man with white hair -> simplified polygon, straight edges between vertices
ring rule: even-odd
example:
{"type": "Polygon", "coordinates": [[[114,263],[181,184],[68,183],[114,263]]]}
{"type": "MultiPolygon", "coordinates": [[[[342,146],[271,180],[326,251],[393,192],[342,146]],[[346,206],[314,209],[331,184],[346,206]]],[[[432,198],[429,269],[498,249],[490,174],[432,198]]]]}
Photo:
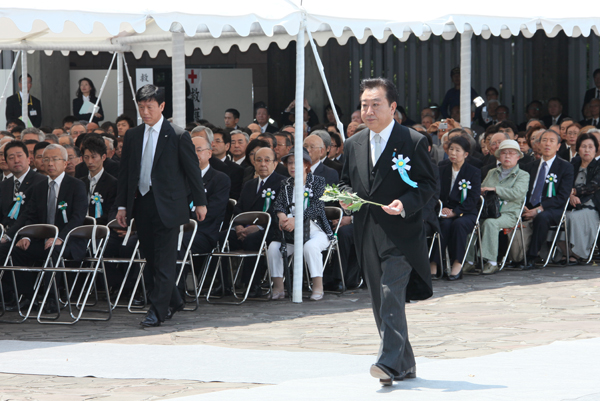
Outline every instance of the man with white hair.
{"type": "Polygon", "coordinates": [[[316,130],[311,133],[311,135],[318,135],[322,140],[325,146],[321,150],[321,161],[324,165],[333,169],[337,171],[338,175],[341,175],[343,165],[340,163],[332,160],[327,157],[331,149],[331,137],[328,131],[322,130],[316,130]]]}
{"type": "Polygon", "coordinates": [[[339,174],[333,169],[324,165],[321,161],[322,150],[325,146],[322,139],[317,135],[310,135],[304,141],[304,146],[308,151],[312,161],[311,172],[315,175],[320,176],[325,178],[326,184],[337,184],[339,181],[339,174]]]}
{"type": "Polygon", "coordinates": [[[69,131],[71,136],[74,140],[76,140],[78,136],[87,132],[87,130],[86,125],[85,125],[81,122],[76,121],[72,126],[69,131]]]}
{"type": "Polygon", "coordinates": [[[38,142],[43,142],[46,138],[45,139],[45,134],[40,130],[36,128],[30,127],[32,128],[27,128],[22,131],[21,134],[21,140],[24,142],[28,140],[35,140],[38,142]]]}
{"type": "Polygon", "coordinates": [[[234,130],[230,132],[231,137],[231,141],[230,152],[232,156],[233,161],[244,168],[250,166],[251,164],[246,158],[245,151],[247,146],[249,142],[249,136],[245,132],[238,130],[234,130]]]}

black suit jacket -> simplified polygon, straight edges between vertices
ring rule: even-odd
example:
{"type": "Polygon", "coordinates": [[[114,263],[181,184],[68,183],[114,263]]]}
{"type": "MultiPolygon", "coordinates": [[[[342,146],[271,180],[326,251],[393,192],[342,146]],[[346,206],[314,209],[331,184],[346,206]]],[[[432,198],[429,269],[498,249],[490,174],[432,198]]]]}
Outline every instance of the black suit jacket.
{"type": "MultiPolygon", "coordinates": [[[[0,183],[0,223],[4,226],[5,230],[12,226],[12,225],[16,220],[9,217],[8,216],[15,203],[14,198],[14,176],[5,180],[0,183]]],[[[20,207],[19,215],[23,214],[27,205],[31,200],[31,191],[33,186],[39,182],[47,179],[47,177],[34,171],[31,167],[23,180],[23,182],[18,190],[25,195],[24,202],[20,207]]]]}
{"type": "MultiPolygon", "coordinates": [[[[86,216],[87,208],[87,192],[82,181],[65,174],[59,189],[57,199],[57,209],[55,213],[55,220],[54,224],[59,228],[59,236],[63,241],[72,229],[82,225],[86,216]],[[66,209],[67,221],[65,222],[62,211],[58,209],[59,205],[65,201],[67,205],[66,209]]],[[[14,239],[17,231],[24,226],[32,224],[47,224],[47,211],[49,182],[47,177],[46,179],[38,182],[31,188],[31,200],[24,211],[13,225],[7,232],[8,236],[14,239]]],[[[80,260],[85,254],[86,245],[85,242],[77,239],[69,240],[69,248],[73,259],[80,260]]]]}
{"type": "Polygon", "coordinates": [[[319,164],[314,171],[314,175],[323,177],[328,185],[338,184],[339,180],[339,174],[333,169],[325,165],[320,161],[319,164]]]}
{"type": "Polygon", "coordinates": [[[583,114],[583,110],[586,104],[596,97],[596,92],[597,88],[596,87],[588,89],[585,93],[584,98],[582,105],[582,116],[583,114]]]}
{"type": "MultiPolygon", "coordinates": [[[[576,190],[576,194],[580,199],[582,204],[592,199],[596,210],[600,211],[600,162],[594,159],[587,167],[586,178],[586,183],[582,186],[573,186],[576,190]]],[[[572,160],[572,164],[574,169],[574,178],[575,180],[581,166],[581,158],[577,157],[572,160]]]]}
{"type": "MultiPolygon", "coordinates": [[[[556,196],[547,197],[548,183],[544,183],[544,187],[542,193],[541,204],[545,212],[551,209],[559,210],[561,213],[570,195],[574,180],[574,170],[572,164],[556,156],[551,167],[547,174],[556,174],[557,178],[555,191],[556,196]]],[[[530,175],[530,181],[527,196],[527,207],[530,209],[537,206],[531,204],[531,199],[533,187],[537,178],[537,172],[542,159],[539,159],[526,166],[526,170],[530,175]]]]}
{"type": "Polygon", "coordinates": [[[341,174],[343,165],[340,163],[332,160],[326,157],[324,161],[321,163],[323,164],[327,167],[334,169],[338,174],[338,178],[341,174]]]}
{"type": "Polygon", "coordinates": [[[433,168],[434,176],[436,181],[436,185],[435,192],[423,208],[423,219],[425,223],[429,225],[434,232],[439,232],[441,231],[439,223],[438,213],[436,209],[439,207],[440,190],[441,190],[440,186],[439,171],[438,166],[435,166],[434,162],[431,161],[433,168]]]}
{"type": "MultiPolygon", "coordinates": [[[[542,120],[546,127],[549,128],[552,124],[552,116],[548,115],[544,117],[543,116],[542,120]]],[[[563,113],[560,116],[557,123],[559,125],[561,124],[564,118],[568,118],[570,116],[568,116],[563,113]]]]}
{"type": "MultiPolygon", "coordinates": [[[[104,161],[103,166],[104,170],[115,178],[118,177],[119,171],[120,162],[116,161],[111,158],[108,158],[104,161]]],[[[89,170],[84,162],[80,162],[75,168],[75,177],[80,179],[89,175],[89,170]]]]}
{"type": "MultiPolygon", "coordinates": [[[[76,98],[72,100],[73,108],[73,115],[79,120],[89,121],[90,117],[91,117],[91,113],[79,114],[79,112],[83,104],[83,98],[76,98]]],[[[94,116],[92,122],[97,123],[103,120],[105,115],[103,110],[101,100],[98,104],[99,108],[97,112],[103,116],[102,118],[98,118],[94,116]]],[[[98,98],[90,98],[90,102],[95,104],[98,98]]]]}
{"type": "MultiPolygon", "coordinates": [[[[215,246],[217,241],[220,226],[224,219],[230,192],[231,180],[225,173],[218,171],[211,167],[202,178],[204,187],[206,191],[207,207],[207,213],[204,220],[198,223],[196,236],[202,235],[211,241],[211,247],[215,246]]],[[[192,211],[190,218],[196,219],[196,215],[192,211]]]]}
{"type": "Polygon", "coordinates": [[[458,173],[453,186],[450,187],[452,175],[452,163],[439,167],[440,181],[440,199],[443,203],[444,208],[450,208],[457,216],[466,215],[478,215],[478,204],[481,193],[481,171],[475,167],[467,163],[463,163],[463,165],[458,173]],[[470,183],[471,189],[467,189],[467,197],[461,204],[461,191],[458,186],[463,179],[470,183]]]}
{"type": "MultiPolygon", "coordinates": [[[[159,216],[163,224],[167,227],[175,227],[187,223],[189,219],[189,209],[188,194],[191,190],[191,197],[195,206],[203,206],[207,204],[200,168],[189,133],[176,125],[172,125],[168,120],[163,119],[154,155],[151,177],[152,187],[159,216]]],[[[133,206],[138,187],[141,172],[142,152],[145,124],[140,125],[127,131],[123,145],[118,182],[118,190],[116,203],[118,207],[126,207],[127,218],[131,219],[133,215],[133,206]]]]}
{"type": "MultiPolygon", "coordinates": [[[[355,240],[359,245],[367,221],[373,221],[379,224],[388,237],[404,255],[413,269],[407,290],[407,299],[426,299],[432,295],[431,277],[423,222],[422,209],[435,192],[436,183],[425,137],[413,130],[395,123],[387,144],[372,171],[369,167],[370,153],[370,130],[366,129],[354,135],[345,142],[345,151],[346,157],[340,182],[341,188],[355,192],[363,199],[387,205],[397,198],[402,202],[405,213],[404,218],[399,215],[389,215],[380,207],[367,204],[354,214],[355,240]],[[410,158],[411,169],[408,173],[409,177],[419,185],[416,189],[404,182],[397,171],[392,169],[393,164],[392,160],[394,151],[399,155],[410,158]],[[371,174],[374,182],[371,184],[371,174]]],[[[362,248],[357,246],[356,250],[360,261],[362,248]]]]}
{"type": "Polygon", "coordinates": [[[88,211],[88,215],[97,219],[96,220],[97,224],[101,225],[105,225],[116,217],[116,212],[113,207],[117,193],[117,179],[111,175],[104,171],[94,189],[94,193],[89,193],[90,185],[90,181],[87,176],[80,179],[84,182],[89,203],[88,211]],[[96,205],[91,202],[91,197],[97,192],[102,198],[101,206],[102,208],[102,213],[100,217],[96,217],[96,205]]]}
{"type": "MultiPolygon", "coordinates": [[[[22,116],[22,108],[20,92],[15,94],[7,98],[5,115],[7,121],[18,119],[22,116]]],[[[28,110],[29,118],[33,126],[38,128],[41,126],[42,118],[42,112],[41,105],[40,101],[36,98],[29,94],[29,99],[28,110]]]]}
{"type": "Polygon", "coordinates": [[[229,197],[233,199],[238,200],[242,189],[244,176],[244,169],[239,165],[231,160],[226,158],[225,162],[226,168],[225,172],[231,181],[229,197]]]}
{"type": "Polygon", "coordinates": [[[593,125],[596,127],[594,128],[600,128],[600,118],[596,119],[598,120],[598,123],[594,125],[593,122],[594,119],[593,118],[591,119],[586,119],[582,125],[582,126],[593,125]]]}

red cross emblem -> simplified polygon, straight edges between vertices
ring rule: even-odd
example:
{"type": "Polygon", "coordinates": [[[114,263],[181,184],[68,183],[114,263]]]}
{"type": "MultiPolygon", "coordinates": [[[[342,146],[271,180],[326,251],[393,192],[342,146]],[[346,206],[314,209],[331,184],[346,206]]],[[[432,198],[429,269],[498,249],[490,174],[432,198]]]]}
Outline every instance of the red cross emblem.
{"type": "Polygon", "coordinates": [[[195,79],[199,77],[194,73],[194,70],[191,70],[191,72],[188,76],[188,77],[191,81],[192,85],[193,84],[195,79]]]}

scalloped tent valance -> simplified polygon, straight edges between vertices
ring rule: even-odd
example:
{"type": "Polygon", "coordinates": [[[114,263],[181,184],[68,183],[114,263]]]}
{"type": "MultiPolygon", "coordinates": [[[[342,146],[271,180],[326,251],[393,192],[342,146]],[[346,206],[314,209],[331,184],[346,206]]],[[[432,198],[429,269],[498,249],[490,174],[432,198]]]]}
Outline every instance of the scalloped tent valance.
{"type": "Polygon", "coordinates": [[[383,43],[391,34],[405,41],[412,33],[424,41],[434,34],[449,39],[467,29],[486,38],[493,36],[509,37],[520,33],[529,38],[538,30],[544,30],[551,38],[563,30],[567,36],[588,36],[593,32],[599,35],[600,17],[589,17],[589,2],[564,3],[553,0],[545,3],[542,10],[537,3],[508,0],[500,5],[488,2],[462,1],[448,6],[448,1],[432,0],[425,5],[394,3],[378,0],[366,2],[354,0],[262,0],[258,2],[235,0],[193,3],[176,0],[168,2],[151,0],[141,3],[107,0],[95,3],[66,0],[30,0],[16,8],[0,6],[0,50],[87,51],[130,51],[139,58],[145,50],[153,57],[161,50],[171,53],[171,32],[185,32],[185,52],[189,55],[197,48],[208,54],[215,46],[225,53],[235,44],[244,52],[254,43],[264,51],[272,42],[283,48],[296,39],[300,23],[303,19],[318,44],[322,45],[334,37],[343,45],[351,37],[355,37],[362,43],[372,36],[383,43]]]}

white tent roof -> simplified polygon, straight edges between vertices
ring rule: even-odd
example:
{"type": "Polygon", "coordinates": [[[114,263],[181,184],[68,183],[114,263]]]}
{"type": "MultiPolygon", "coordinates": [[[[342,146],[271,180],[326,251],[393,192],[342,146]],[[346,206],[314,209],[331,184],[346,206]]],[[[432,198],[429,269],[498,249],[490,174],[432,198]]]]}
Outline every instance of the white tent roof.
{"type": "Polygon", "coordinates": [[[362,43],[371,36],[384,42],[392,34],[403,40],[407,40],[411,33],[424,40],[434,33],[448,39],[470,27],[476,35],[508,37],[522,33],[528,38],[541,28],[551,37],[562,30],[569,36],[588,36],[592,30],[599,35],[600,17],[589,17],[589,2],[564,3],[554,0],[545,3],[541,15],[539,3],[507,0],[501,4],[468,0],[454,3],[450,7],[445,0],[431,0],[426,3],[405,4],[379,0],[362,1],[354,0],[262,0],[258,2],[243,0],[231,0],[192,2],[179,0],[164,1],[150,0],[143,3],[112,0],[96,2],[76,2],[72,0],[30,0],[19,4],[18,8],[0,6],[0,49],[60,50],[67,51],[85,50],[94,52],[116,50],[131,51],[139,58],[145,49],[152,56],[164,49],[169,55],[171,50],[170,30],[183,30],[186,34],[186,54],[190,54],[197,48],[208,54],[215,46],[226,52],[235,44],[244,52],[252,43],[265,50],[272,42],[283,48],[294,40],[303,17],[318,44],[323,45],[333,36],[342,44],[354,36],[362,43]]]}

